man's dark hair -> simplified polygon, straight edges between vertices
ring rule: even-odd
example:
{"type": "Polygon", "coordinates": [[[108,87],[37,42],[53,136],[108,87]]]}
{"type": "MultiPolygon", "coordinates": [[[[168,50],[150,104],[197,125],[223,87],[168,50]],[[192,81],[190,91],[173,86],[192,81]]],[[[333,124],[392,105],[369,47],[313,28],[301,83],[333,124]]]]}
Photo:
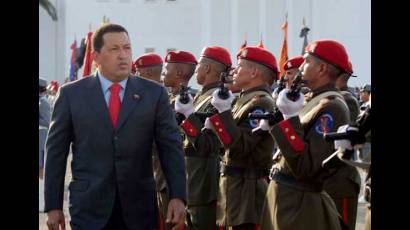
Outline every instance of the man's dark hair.
{"type": "Polygon", "coordinates": [[[101,49],[104,44],[103,42],[103,38],[104,34],[108,33],[115,32],[119,33],[124,32],[129,36],[127,30],[123,27],[121,25],[115,24],[105,24],[97,29],[93,35],[92,40],[93,51],[94,50],[100,52],[101,49]]]}

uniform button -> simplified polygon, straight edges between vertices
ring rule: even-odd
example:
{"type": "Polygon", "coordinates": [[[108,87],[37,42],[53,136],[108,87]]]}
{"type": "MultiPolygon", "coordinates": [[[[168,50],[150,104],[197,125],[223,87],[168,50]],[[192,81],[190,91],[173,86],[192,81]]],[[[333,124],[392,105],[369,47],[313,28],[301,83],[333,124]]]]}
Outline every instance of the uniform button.
{"type": "Polygon", "coordinates": [[[289,128],[285,128],[285,132],[289,132],[289,128]]]}
{"type": "Polygon", "coordinates": [[[192,134],[193,130],[193,129],[189,129],[189,130],[192,134]]]}
{"type": "Polygon", "coordinates": [[[116,140],[118,140],[118,137],[116,136],[113,138],[116,140]]]}
{"type": "Polygon", "coordinates": [[[222,131],[221,127],[218,131],[221,132],[222,132],[222,131]]]}
{"type": "Polygon", "coordinates": [[[215,122],[215,125],[218,126],[219,124],[219,122],[215,122]]]}
{"type": "Polygon", "coordinates": [[[294,140],[295,138],[295,136],[293,135],[289,137],[291,138],[289,139],[294,140]]]}

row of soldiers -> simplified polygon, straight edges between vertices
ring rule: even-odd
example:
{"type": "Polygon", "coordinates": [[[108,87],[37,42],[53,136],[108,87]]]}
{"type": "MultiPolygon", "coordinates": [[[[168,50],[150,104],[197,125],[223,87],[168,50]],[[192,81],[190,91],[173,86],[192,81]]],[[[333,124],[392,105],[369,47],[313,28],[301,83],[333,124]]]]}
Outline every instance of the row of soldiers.
{"type": "MultiPolygon", "coordinates": [[[[291,58],[284,64],[285,73],[282,80],[286,85],[285,89],[272,91],[271,86],[280,78],[276,59],[272,53],[263,47],[255,46],[242,47],[236,55],[238,62],[236,67],[232,68],[231,57],[228,51],[220,46],[208,46],[203,49],[198,60],[191,52],[183,50],[170,51],[164,59],[165,65],[159,55],[152,53],[142,55],[133,62],[133,74],[159,82],[163,74],[163,84],[170,89],[170,102],[176,113],[181,116],[180,125],[185,157],[187,184],[187,215],[186,224],[189,229],[334,229],[355,229],[357,210],[357,202],[361,184],[360,175],[354,166],[336,161],[323,167],[322,162],[334,152],[334,144],[324,140],[323,135],[355,120],[359,113],[359,102],[347,89],[347,83],[354,70],[343,45],[333,40],[316,40],[307,45],[304,55],[291,58]],[[193,74],[202,88],[195,96],[179,94],[181,86],[186,87],[193,74]],[[293,80],[298,74],[302,74],[304,87],[293,101],[286,96],[292,91],[293,80]],[[249,114],[265,114],[279,109],[281,117],[273,122],[265,119],[259,120],[249,118],[249,114]],[[221,81],[221,74],[229,77],[228,82],[221,81]]],[[[154,175],[156,183],[160,222],[160,229],[171,229],[163,221],[167,213],[168,189],[154,145],[153,150],[154,175]]]]}
{"type": "MultiPolygon", "coordinates": [[[[170,101],[177,114],[181,115],[180,124],[185,156],[187,184],[187,229],[223,229],[355,229],[357,210],[357,203],[361,179],[356,167],[346,164],[329,164],[324,168],[321,162],[334,152],[334,144],[324,140],[323,134],[334,131],[340,126],[356,120],[359,113],[359,102],[347,89],[347,82],[353,71],[346,50],[339,42],[331,40],[318,40],[309,44],[304,55],[291,58],[285,63],[283,78],[287,89],[271,91],[271,86],[280,76],[274,55],[265,48],[254,46],[242,47],[236,55],[238,63],[233,69],[229,52],[221,46],[211,46],[203,48],[198,61],[192,53],[182,50],[169,52],[165,58],[165,66],[162,72],[163,61],[159,55],[151,53],[140,56],[133,63],[133,74],[160,82],[162,73],[164,85],[170,88],[170,101]],[[302,74],[304,86],[301,96],[294,102],[286,97],[297,74],[302,74]],[[202,89],[193,97],[188,94],[182,103],[181,85],[186,87],[193,74],[202,89]],[[273,123],[263,119],[259,121],[249,118],[249,114],[263,114],[279,108],[283,119],[273,123]],[[231,83],[222,83],[220,75],[229,75],[231,83]]],[[[163,222],[167,212],[168,190],[154,146],[153,157],[161,229],[170,229],[163,222]]]]}

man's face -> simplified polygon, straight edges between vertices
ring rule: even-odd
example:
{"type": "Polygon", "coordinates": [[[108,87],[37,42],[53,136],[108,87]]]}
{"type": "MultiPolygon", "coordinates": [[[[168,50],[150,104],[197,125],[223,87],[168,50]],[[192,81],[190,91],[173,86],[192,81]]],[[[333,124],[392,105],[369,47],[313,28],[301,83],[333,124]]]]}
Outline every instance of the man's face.
{"type": "Polygon", "coordinates": [[[203,85],[205,83],[206,75],[206,66],[207,64],[203,62],[202,56],[199,60],[197,67],[196,65],[195,73],[197,81],[197,82],[199,85],[203,85]]]}
{"type": "Polygon", "coordinates": [[[103,45],[100,51],[94,51],[94,59],[98,65],[98,67],[102,74],[110,80],[113,81],[119,81],[123,80],[129,76],[131,70],[132,60],[132,51],[130,42],[129,38],[125,32],[111,32],[103,35],[103,45]]]}
{"type": "Polygon", "coordinates": [[[366,91],[360,91],[360,99],[365,102],[367,102],[369,99],[369,93],[366,91]]]}
{"type": "Polygon", "coordinates": [[[167,87],[176,87],[177,83],[177,73],[176,68],[174,63],[165,63],[164,70],[162,73],[162,74],[164,77],[164,85],[167,87]]]}
{"type": "Polygon", "coordinates": [[[286,84],[289,89],[292,83],[298,72],[299,72],[297,68],[292,68],[287,70],[286,69],[285,75],[285,79],[287,79],[287,80],[286,84]]]}
{"type": "Polygon", "coordinates": [[[242,89],[246,87],[251,81],[251,68],[250,63],[243,59],[239,59],[238,61],[238,65],[236,67],[233,72],[233,81],[234,87],[236,87],[242,89]]]}
{"type": "Polygon", "coordinates": [[[305,53],[304,58],[305,60],[299,68],[301,71],[303,78],[306,82],[306,86],[311,89],[316,89],[317,84],[319,80],[318,76],[320,68],[318,63],[316,61],[311,55],[305,53]]]}

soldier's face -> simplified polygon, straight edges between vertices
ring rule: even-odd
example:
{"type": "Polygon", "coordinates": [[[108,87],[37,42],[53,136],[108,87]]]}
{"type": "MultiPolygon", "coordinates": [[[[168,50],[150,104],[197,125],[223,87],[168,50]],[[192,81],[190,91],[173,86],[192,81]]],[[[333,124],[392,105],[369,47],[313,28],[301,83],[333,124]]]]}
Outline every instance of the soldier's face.
{"type": "Polygon", "coordinates": [[[292,83],[298,72],[298,69],[296,68],[293,68],[286,70],[285,75],[285,79],[287,79],[286,85],[288,89],[289,88],[292,83]]]}
{"type": "Polygon", "coordinates": [[[203,85],[205,83],[206,73],[206,69],[205,71],[206,66],[205,66],[206,64],[202,62],[202,58],[200,58],[199,61],[198,65],[196,66],[195,73],[197,81],[197,82],[199,85],[203,85]]]}
{"type": "Polygon", "coordinates": [[[251,82],[251,70],[250,65],[247,61],[243,59],[239,59],[238,64],[233,72],[233,81],[234,87],[236,87],[242,89],[251,82]]]}
{"type": "Polygon", "coordinates": [[[176,83],[176,80],[177,74],[175,65],[172,63],[165,63],[164,70],[162,73],[162,74],[164,77],[164,85],[167,87],[175,87],[176,83]]]}
{"type": "Polygon", "coordinates": [[[299,68],[302,74],[303,78],[303,79],[306,83],[305,84],[308,88],[313,89],[315,89],[318,81],[318,77],[319,71],[320,70],[319,65],[316,61],[311,55],[307,54],[304,55],[305,60],[299,68]]]}
{"type": "Polygon", "coordinates": [[[110,32],[103,35],[103,45],[100,51],[94,51],[93,53],[94,59],[97,64],[99,69],[103,75],[113,82],[121,81],[128,77],[131,71],[132,59],[132,51],[130,41],[128,35],[124,32],[110,32]]]}

